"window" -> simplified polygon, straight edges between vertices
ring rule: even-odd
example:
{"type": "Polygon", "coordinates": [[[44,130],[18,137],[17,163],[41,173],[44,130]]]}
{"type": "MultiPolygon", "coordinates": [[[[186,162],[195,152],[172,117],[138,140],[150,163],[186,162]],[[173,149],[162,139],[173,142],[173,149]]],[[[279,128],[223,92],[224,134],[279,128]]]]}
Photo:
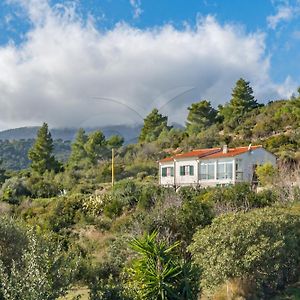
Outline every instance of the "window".
{"type": "Polygon", "coordinates": [[[162,170],[162,177],[174,177],[174,167],[163,167],[162,170]]]}
{"type": "Polygon", "coordinates": [[[200,180],[205,180],[214,179],[215,177],[215,164],[213,163],[201,163],[200,166],[200,180]]]}
{"type": "Polygon", "coordinates": [[[233,169],[233,163],[231,162],[219,162],[218,164],[217,179],[232,179],[233,169]]]}
{"type": "Polygon", "coordinates": [[[236,159],[236,180],[243,180],[243,175],[242,164],[242,160],[240,159],[236,159]]]}
{"type": "Polygon", "coordinates": [[[188,166],[180,166],[180,176],[183,176],[188,175],[193,176],[194,174],[194,166],[190,165],[186,165],[188,166]]]}

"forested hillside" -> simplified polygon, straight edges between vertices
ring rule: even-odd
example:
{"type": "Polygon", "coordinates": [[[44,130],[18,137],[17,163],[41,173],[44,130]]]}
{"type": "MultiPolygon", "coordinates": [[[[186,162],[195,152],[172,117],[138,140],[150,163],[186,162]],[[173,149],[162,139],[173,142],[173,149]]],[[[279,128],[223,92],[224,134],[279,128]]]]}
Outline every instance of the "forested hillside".
{"type": "MultiPolygon", "coordinates": [[[[29,168],[30,161],[28,158],[28,151],[33,144],[39,127],[22,127],[24,128],[19,128],[7,130],[0,132],[0,158],[2,161],[5,168],[9,170],[19,170],[29,168]]],[[[77,129],[73,128],[55,129],[56,128],[50,130],[54,141],[54,153],[58,160],[66,163],[71,151],[71,143],[75,138],[77,129]]],[[[134,126],[108,126],[101,129],[107,138],[114,135],[119,135],[124,137],[125,143],[133,143],[137,141],[141,126],[138,125],[134,126]]],[[[98,128],[89,128],[85,129],[87,133],[99,130],[98,128]]]]}
{"type": "Polygon", "coordinates": [[[300,95],[284,100],[276,101],[264,105],[257,102],[249,82],[240,79],[233,88],[231,100],[222,106],[212,107],[208,100],[202,100],[189,106],[185,128],[173,128],[168,122],[168,118],[155,109],[146,117],[137,142],[126,145],[123,137],[118,134],[107,136],[100,130],[89,132],[79,128],[72,142],[54,140],[46,122],[39,128],[34,140],[22,141],[4,141],[0,144],[1,158],[21,164],[25,169],[11,172],[3,160],[0,169],[0,300],[34,299],[148,300],[179,299],[298,299],[300,292],[300,174],[299,170],[300,148],[299,132],[300,118],[300,95]],[[260,191],[254,191],[246,182],[232,186],[208,188],[185,187],[176,192],[173,188],[159,186],[157,160],[185,150],[223,145],[242,146],[250,143],[263,145],[278,156],[278,166],[264,165],[257,167],[260,191]],[[114,160],[115,182],[112,186],[112,148],[115,153],[114,160]]]}

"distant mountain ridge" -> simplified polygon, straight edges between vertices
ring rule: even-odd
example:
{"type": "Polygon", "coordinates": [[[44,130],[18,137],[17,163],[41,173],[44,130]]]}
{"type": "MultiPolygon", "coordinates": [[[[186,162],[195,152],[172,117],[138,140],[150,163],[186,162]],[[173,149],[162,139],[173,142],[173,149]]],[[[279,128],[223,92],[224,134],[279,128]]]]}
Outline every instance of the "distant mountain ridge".
{"type": "MultiPolygon", "coordinates": [[[[127,125],[116,125],[114,126],[106,126],[100,127],[84,128],[87,133],[97,130],[102,130],[104,134],[107,138],[113,135],[121,135],[124,139],[126,143],[135,143],[140,133],[142,125],[135,125],[131,126],[127,125]]],[[[39,126],[33,126],[31,127],[24,127],[16,128],[0,131],[0,140],[22,140],[35,139],[39,126]]],[[[54,140],[73,141],[79,128],[53,128],[50,129],[52,136],[54,140]]]]}

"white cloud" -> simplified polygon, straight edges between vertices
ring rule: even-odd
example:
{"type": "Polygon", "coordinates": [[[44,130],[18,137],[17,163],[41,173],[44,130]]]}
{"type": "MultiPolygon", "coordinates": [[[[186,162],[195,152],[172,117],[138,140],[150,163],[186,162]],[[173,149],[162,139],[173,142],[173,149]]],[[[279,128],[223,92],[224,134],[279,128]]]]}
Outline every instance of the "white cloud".
{"type": "Polygon", "coordinates": [[[267,17],[268,27],[270,27],[272,29],[276,29],[276,28],[280,22],[284,21],[288,21],[292,19],[294,15],[294,11],[293,11],[292,7],[286,6],[282,6],[280,7],[279,7],[275,15],[272,15],[267,17]]]}
{"type": "Polygon", "coordinates": [[[93,96],[117,99],[136,109],[144,116],[155,105],[159,107],[168,100],[188,89],[194,88],[165,107],[163,111],[170,116],[171,121],[183,121],[186,115],[186,107],[193,101],[205,98],[211,100],[216,105],[229,100],[232,87],[238,78],[243,77],[250,80],[259,101],[265,101],[283,97],[289,92],[271,81],[269,75],[270,68],[269,59],[265,54],[265,43],[263,34],[247,34],[237,27],[229,25],[221,26],[212,16],[199,20],[195,29],[187,28],[181,31],[169,25],[154,29],[140,30],[122,23],[109,31],[97,31],[91,22],[85,23],[76,15],[74,7],[57,6],[51,9],[46,1],[30,0],[22,2],[34,26],[21,46],[10,44],[0,47],[0,120],[6,127],[39,124],[45,120],[52,126],[78,126],[91,123],[106,124],[118,124],[140,122],[139,117],[129,109],[114,102],[92,100],[93,96]]]}
{"type": "Polygon", "coordinates": [[[140,16],[143,12],[143,10],[141,8],[141,0],[129,0],[130,2],[131,7],[132,5],[133,11],[133,17],[135,18],[139,18],[140,16]]]}
{"type": "Polygon", "coordinates": [[[273,0],[272,3],[276,10],[276,13],[267,17],[267,21],[268,27],[274,30],[278,27],[279,24],[285,22],[289,22],[297,17],[299,17],[300,13],[300,1],[298,0],[273,0]]]}

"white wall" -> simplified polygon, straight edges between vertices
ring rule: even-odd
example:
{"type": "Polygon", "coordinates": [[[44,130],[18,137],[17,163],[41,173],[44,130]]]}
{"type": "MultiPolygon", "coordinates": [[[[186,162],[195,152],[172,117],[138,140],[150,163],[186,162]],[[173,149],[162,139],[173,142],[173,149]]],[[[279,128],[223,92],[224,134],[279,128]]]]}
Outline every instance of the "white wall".
{"type": "Polygon", "coordinates": [[[174,171],[175,177],[175,184],[178,185],[194,185],[198,184],[198,172],[199,174],[198,167],[198,158],[194,157],[190,157],[192,158],[186,158],[176,159],[175,164],[175,173],[174,171]],[[185,165],[194,166],[194,175],[187,175],[181,176],[180,173],[180,166],[187,166],[185,165]]]}
{"type": "Polygon", "coordinates": [[[243,177],[244,181],[250,181],[252,180],[253,170],[253,165],[261,165],[265,163],[270,163],[274,166],[276,166],[276,158],[274,155],[262,148],[258,148],[240,155],[235,158],[243,159],[242,160],[242,166],[244,174],[243,173],[244,179],[243,177]]]}
{"type": "MultiPolygon", "coordinates": [[[[165,167],[174,167],[174,162],[170,161],[171,162],[160,162],[159,165],[159,183],[162,185],[174,185],[174,178],[176,177],[167,176],[168,177],[162,177],[162,168],[165,167]]],[[[174,176],[175,176],[175,167],[174,169],[174,176]]]]}

